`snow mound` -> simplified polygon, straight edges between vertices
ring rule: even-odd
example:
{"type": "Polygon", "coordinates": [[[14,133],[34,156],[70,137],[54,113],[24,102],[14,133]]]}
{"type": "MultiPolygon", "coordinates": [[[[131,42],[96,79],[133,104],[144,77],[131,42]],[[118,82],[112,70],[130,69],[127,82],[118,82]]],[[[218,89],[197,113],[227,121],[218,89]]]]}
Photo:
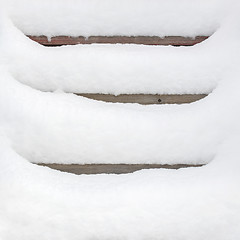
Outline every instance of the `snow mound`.
{"type": "Polygon", "coordinates": [[[235,0],[200,0],[169,0],[123,0],[119,1],[105,0],[42,0],[1,0],[2,6],[14,22],[25,34],[38,35],[45,35],[49,37],[56,35],[86,36],[95,35],[121,35],[134,36],[138,35],[155,36],[169,36],[174,35],[185,36],[210,35],[217,30],[234,4],[235,0]]]}
{"type": "MultiPolygon", "coordinates": [[[[210,93],[217,85],[220,80],[231,64],[228,60],[232,55],[236,48],[229,46],[229,40],[221,41],[225,32],[221,30],[217,31],[214,35],[203,43],[192,47],[176,47],[124,45],[84,45],[50,48],[41,46],[27,38],[9,22],[2,21],[1,28],[1,50],[2,58],[12,75],[19,81],[25,84],[42,91],[54,91],[59,89],[65,92],[84,93],[127,94],[139,93],[162,94],[181,94],[210,93]]],[[[235,45],[237,41],[234,37],[230,44],[235,45]]]]}

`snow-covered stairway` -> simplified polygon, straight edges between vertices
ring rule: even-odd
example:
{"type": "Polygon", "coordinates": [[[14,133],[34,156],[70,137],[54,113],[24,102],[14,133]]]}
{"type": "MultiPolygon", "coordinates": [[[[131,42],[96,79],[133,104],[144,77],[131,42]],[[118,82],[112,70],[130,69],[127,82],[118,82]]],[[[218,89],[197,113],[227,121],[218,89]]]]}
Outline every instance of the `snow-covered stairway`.
{"type": "Polygon", "coordinates": [[[240,100],[239,96],[240,88],[240,0],[120,0],[0,0],[0,12],[7,16],[0,17],[0,240],[79,240],[97,239],[130,240],[160,239],[167,240],[238,240],[240,235],[240,100]],[[94,36],[182,36],[187,37],[212,36],[195,46],[158,46],[142,44],[81,44],[62,46],[43,46],[26,36],[42,36],[50,39],[59,36],[85,37],[94,36]],[[182,97],[194,96],[206,97],[193,103],[183,102],[182,97]],[[142,103],[151,105],[135,104],[140,96],[142,103]],[[149,96],[155,99],[145,102],[149,96]]]}
{"type": "MultiPolygon", "coordinates": [[[[202,31],[191,33],[181,32],[182,36],[172,30],[173,36],[160,32],[159,36],[149,35],[124,35],[95,35],[81,35],[77,32],[71,31],[69,35],[65,35],[57,30],[45,32],[46,26],[37,30],[27,30],[21,26],[21,32],[13,28],[13,33],[9,32],[12,47],[6,54],[12,74],[18,81],[39,91],[33,94],[39,96],[37,105],[46,100],[43,112],[46,126],[51,122],[52,127],[43,127],[39,133],[45,136],[41,139],[38,133],[37,140],[27,152],[21,147],[17,150],[31,162],[62,171],[78,174],[118,173],[130,173],[141,169],[158,168],[174,169],[203,166],[209,159],[209,155],[198,158],[194,156],[196,149],[191,150],[186,142],[192,142],[191,137],[195,134],[195,127],[183,110],[196,106],[188,104],[203,98],[213,91],[221,77],[221,64],[215,61],[215,51],[205,47],[212,40],[207,37],[212,35],[214,31],[202,31]],[[107,104],[100,101],[115,103],[166,104],[180,104],[187,103],[182,106],[144,106],[125,104],[107,104]],[[176,153],[171,154],[175,142],[179,142],[176,153]],[[181,127],[189,119],[186,130],[181,127]],[[34,151],[34,145],[39,146],[41,150],[34,151]],[[186,152],[179,157],[178,151],[186,152]],[[98,101],[88,101],[87,97],[98,101]],[[177,115],[173,113],[172,109],[176,109],[177,115]],[[60,132],[66,135],[58,137],[60,132]],[[73,93],[79,97],[74,96],[66,93],[73,93]],[[50,122],[49,115],[54,117],[50,122]],[[191,151],[190,157],[185,155],[191,151]],[[23,43],[19,49],[19,42],[23,43]],[[163,47],[152,45],[165,45],[163,47]],[[16,37],[11,37],[14,33],[16,37]]],[[[198,145],[202,146],[206,143],[200,137],[198,145]]],[[[38,125],[43,125],[39,120],[38,125]]]]}
{"type": "MultiPolygon", "coordinates": [[[[207,39],[209,37],[201,36],[195,38],[177,37],[166,37],[164,38],[147,36],[143,37],[91,37],[87,38],[81,37],[59,36],[49,39],[45,36],[27,36],[31,39],[45,46],[53,47],[55,46],[98,43],[111,44],[130,44],[157,45],[187,46],[192,46],[207,39]]],[[[146,169],[155,169],[159,168],[168,169],[176,169],[192,167],[200,167],[204,164],[126,164],[73,164],[41,163],[37,165],[49,167],[56,170],[76,174],[117,174],[132,173],[139,170],[146,169]]],[[[117,102],[124,103],[154,104],[177,104],[190,103],[201,99],[207,96],[207,94],[121,94],[117,95],[96,93],[74,93],[77,95],[91,99],[108,102],[117,103],[117,102]]]]}
{"type": "MultiPolygon", "coordinates": [[[[42,35],[40,36],[36,36],[28,35],[29,38],[45,46],[50,46],[50,47],[66,45],[87,44],[127,44],[142,45],[181,46],[192,46],[205,40],[210,36],[200,36],[192,37],[174,36],[161,37],[155,36],[93,36],[87,37],[81,36],[77,37],[71,36],[55,36],[51,38],[42,35]]],[[[118,95],[109,94],[93,93],[80,93],[72,92],[78,95],[91,99],[108,102],[117,103],[115,102],[124,103],[154,104],[176,104],[189,103],[194,102],[203,98],[207,96],[206,94],[128,94],[122,93],[118,95]]]]}

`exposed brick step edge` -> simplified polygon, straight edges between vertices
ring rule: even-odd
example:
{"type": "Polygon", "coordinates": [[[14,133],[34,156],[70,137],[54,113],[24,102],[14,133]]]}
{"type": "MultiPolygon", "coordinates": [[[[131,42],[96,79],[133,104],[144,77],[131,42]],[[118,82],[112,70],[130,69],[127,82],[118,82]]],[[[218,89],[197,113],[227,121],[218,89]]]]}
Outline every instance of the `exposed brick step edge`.
{"type": "Polygon", "coordinates": [[[37,165],[41,166],[45,166],[59,171],[71,173],[79,175],[84,174],[117,174],[132,173],[139,170],[146,169],[176,169],[194,167],[201,167],[205,165],[201,164],[196,165],[184,164],[176,164],[172,165],[164,164],[81,164],[44,164],[42,163],[37,165]]]}
{"type": "Polygon", "coordinates": [[[91,44],[95,43],[110,44],[118,44],[116,43],[125,44],[133,44],[156,45],[162,45],[185,46],[192,46],[205,40],[209,37],[207,36],[196,36],[195,38],[178,36],[168,36],[163,38],[156,36],[91,36],[87,38],[82,36],[75,37],[69,36],[58,36],[52,37],[50,41],[46,36],[32,36],[28,35],[29,38],[43,45],[48,46],[74,45],[77,44],[91,44]]]}
{"type": "Polygon", "coordinates": [[[80,93],[76,93],[76,95],[82,96],[90,99],[102,101],[106,102],[119,103],[137,103],[145,105],[152,104],[178,104],[189,103],[197,101],[207,96],[206,94],[186,94],[180,95],[174,94],[170,95],[156,94],[122,94],[115,96],[116,95],[106,94],[92,94],[90,93],[86,94],[80,93]]]}

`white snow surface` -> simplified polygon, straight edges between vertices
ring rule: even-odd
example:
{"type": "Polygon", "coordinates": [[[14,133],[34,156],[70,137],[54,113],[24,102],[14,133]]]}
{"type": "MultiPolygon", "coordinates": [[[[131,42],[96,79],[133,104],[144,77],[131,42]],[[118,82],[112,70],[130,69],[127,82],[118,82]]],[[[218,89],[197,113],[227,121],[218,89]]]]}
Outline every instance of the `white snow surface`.
{"type": "Polygon", "coordinates": [[[120,1],[108,0],[21,0],[0,0],[1,6],[12,19],[17,26],[26,34],[37,35],[46,35],[49,37],[59,35],[86,36],[95,35],[124,35],[133,36],[140,35],[163,36],[176,35],[185,36],[210,35],[217,30],[221,23],[232,7],[233,0],[167,0],[122,0],[120,1]]]}
{"type": "MultiPolygon", "coordinates": [[[[89,100],[59,91],[48,93],[40,91],[45,82],[39,82],[38,71],[36,67],[36,77],[32,69],[40,58],[38,66],[46,67],[39,56],[50,50],[27,41],[8,23],[1,24],[0,33],[0,240],[59,239],[69,240],[82,239],[126,239],[199,240],[207,239],[220,240],[238,240],[240,235],[240,163],[239,159],[240,125],[239,95],[240,87],[240,76],[239,65],[240,53],[239,8],[235,7],[236,11],[232,15],[207,42],[192,48],[192,56],[197,51],[214,55],[213,60],[212,74],[219,77],[208,97],[195,103],[180,105],[142,106],[135,104],[110,104],[89,100]],[[77,176],[34,165],[28,161],[39,162],[82,163],[191,163],[207,163],[205,167],[174,170],[143,170],[133,174],[111,175],[77,176]],[[32,50],[37,54],[35,60],[30,58],[32,50]],[[21,48],[25,50],[26,58],[22,52],[21,48]]],[[[46,78],[59,73],[53,69],[54,74],[46,73],[46,78]]],[[[171,48],[159,48],[164,49],[171,54],[171,48]]],[[[70,52],[72,48],[60,48],[70,52]]],[[[195,68],[189,68],[189,72],[195,72],[195,68]]],[[[185,71],[179,71],[180,76],[185,71]]]]}
{"type": "Polygon", "coordinates": [[[13,240],[18,239],[22,240],[37,239],[41,240],[58,239],[70,240],[85,239],[120,239],[193,240],[213,239],[218,240],[238,240],[240,231],[239,154],[239,136],[226,141],[212,163],[202,168],[175,170],[146,170],[124,175],[109,175],[77,176],[56,171],[43,167],[32,165],[12,151],[5,143],[1,142],[0,168],[1,166],[0,185],[1,196],[0,201],[0,237],[4,240],[13,240]]]}
{"type": "Polygon", "coordinates": [[[60,90],[65,92],[84,93],[127,94],[139,93],[162,94],[181,94],[210,93],[217,85],[231,64],[228,60],[234,50],[228,45],[237,43],[237,38],[230,43],[228,37],[224,36],[224,32],[220,30],[214,34],[211,38],[202,43],[192,47],[153,46],[133,45],[83,45],[59,47],[51,48],[42,46],[32,41],[26,37],[16,27],[12,26],[10,22],[2,21],[0,28],[2,61],[7,65],[12,75],[21,82],[32,87],[42,91],[53,91],[60,90]]]}

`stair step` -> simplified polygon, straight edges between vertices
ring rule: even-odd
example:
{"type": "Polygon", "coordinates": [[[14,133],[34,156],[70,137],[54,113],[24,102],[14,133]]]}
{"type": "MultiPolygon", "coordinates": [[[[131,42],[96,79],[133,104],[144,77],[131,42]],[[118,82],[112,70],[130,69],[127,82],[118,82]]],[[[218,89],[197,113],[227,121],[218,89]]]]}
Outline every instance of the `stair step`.
{"type": "Polygon", "coordinates": [[[201,167],[204,165],[202,164],[195,165],[185,164],[176,164],[172,165],[164,164],[81,164],[36,164],[40,166],[45,166],[59,171],[71,173],[79,175],[84,174],[117,174],[132,173],[139,170],[148,169],[176,169],[194,167],[201,167]]]}
{"type": "Polygon", "coordinates": [[[75,37],[69,36],[56,36],[49,39],[45,36],[32,36],[28,35],[29,38],[43,45],[48,46],[74,45],[77,44],[90,44],[94,43],[111,44],[115,44],[119,43],[124,44],[133,44],[156,45],[162,45],[185,46],[191,46],[206,40],[209,36],[198,36],[194,38],[189,37],[175,36],[168,36],[163,38],[156,36],[91,36],[87,38],[82,36],[75,37]]]}
{"type": "Polygon", "coordinates": [[[180,95],[174,94],[176,95],[150,94],[122,94],[115,96],[116,95],[106,94],[90,94],[76,93],[76,95],[82,96],[91,99],[98,100],[106,102],[119,103],[137,103],[145,105],[152,104],[178,104],[189,103],[197,101],[207,96],[206,94],[186,94],[180,95]]]}

